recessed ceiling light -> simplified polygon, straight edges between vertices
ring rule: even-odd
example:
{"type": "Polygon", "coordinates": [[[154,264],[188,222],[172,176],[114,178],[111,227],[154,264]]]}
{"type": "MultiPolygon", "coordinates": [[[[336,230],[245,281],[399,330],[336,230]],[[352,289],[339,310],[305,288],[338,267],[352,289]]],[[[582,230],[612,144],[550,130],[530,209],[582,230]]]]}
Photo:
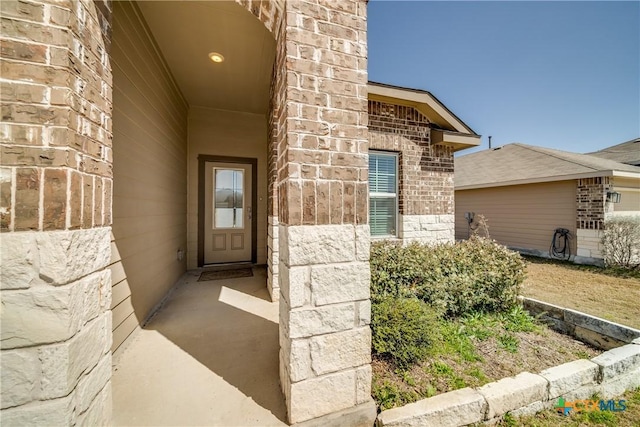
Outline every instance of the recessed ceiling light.
{"type": "Polygon", "coordinates": [[[224,56],[221,54],[216,52],[212,52],[210,53],[209,54],[209,58],[215,63],[220,63],[224,61],[224,56]]]}

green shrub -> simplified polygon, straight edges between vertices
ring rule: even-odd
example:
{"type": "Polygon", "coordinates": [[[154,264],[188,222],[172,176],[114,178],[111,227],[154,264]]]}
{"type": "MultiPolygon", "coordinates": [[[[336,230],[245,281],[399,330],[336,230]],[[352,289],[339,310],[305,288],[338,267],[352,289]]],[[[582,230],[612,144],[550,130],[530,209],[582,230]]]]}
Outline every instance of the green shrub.
{"type": "Polygon", "coordinates": [[[416,297],[426,302],[437,312],[451,317],[479,311],[494,312],[508,311],[517,304],[517,296],[524,277],[525,264],[520,255],[491,240],[479,237],[473,237],[468,240],[455,244],[428,246],[415,243],[404,247],[396,244],[385,242],[373,243],[371,252],[372,300],[387,297],[416,297]]]}
{"type": "Polygon", "coordinates": [[[603,250],[605,265],[631,268],[640,266],[640,217],[614,217],[605,221],[602,239],[603,250]]]}
{"type": "Polygon", "coordinates": [[[422,284],[425,279],[424,265],[435,263],[434,257],[435,253],[427,252],[421,245],[415,244],[404,247],[396,243],[383,241],[372,244],[371,251],[371,282],[372,298],[382,298],[387,296],[398,297],[406,297],[415,296],[416,287],[422,284]]]}
{"type": "Polygon", "coordinates": [[[436,313],[424,302],[414,298],[399,298],[386,296],[373,301],[371,322],[372,336],[372,347],[374,354],[390,359],[399,369],[406,369],[413,363],[423,360],[427,354],[429,344],[432,340],[433,331],[437,330],[436,324],[438,321],[436,313]]]}

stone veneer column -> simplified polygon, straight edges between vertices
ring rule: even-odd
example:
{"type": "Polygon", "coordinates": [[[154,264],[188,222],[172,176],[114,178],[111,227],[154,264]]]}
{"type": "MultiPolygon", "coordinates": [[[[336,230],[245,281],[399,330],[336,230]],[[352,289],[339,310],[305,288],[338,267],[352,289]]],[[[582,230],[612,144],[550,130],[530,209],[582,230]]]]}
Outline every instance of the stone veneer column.
{"type": "Polygon", "coordinates": [[[0,169],[1,319],[1,404],[0,421],[1,425],[109,425],[111,414],[111,311],[111,277],[107,268],[110,258],[111,190],[111,75],[108,56],[110,7],[109,2],[33,0],[28,2],[2,1],[2,43],[1,64],[2,122],[0,126],[0,145],[2,152],[0,169]]]}
{"type": "Polygon", "coordinates": [[[278,301],[280,296],[279,277],[279,241],[278,237],[279,233],[278,216],[268,216],[267,235],[267,287],[272,301],[278,301]]]}
{"type": "Polygon", "coordinates": [[[371,399],[370,294],[368,203],[367,80],[366,63],[366,1],[286,1],[286,37],[278,36],[274,103],[283,107],[274,113],[278,120],[277,138],[279,275],[280,293],[280,375],[290,423],[299,423],[333,413],[349,414],[350,418],[340,418],[345,425],[371,425],[375,417],[375,407],[371,399]]]}

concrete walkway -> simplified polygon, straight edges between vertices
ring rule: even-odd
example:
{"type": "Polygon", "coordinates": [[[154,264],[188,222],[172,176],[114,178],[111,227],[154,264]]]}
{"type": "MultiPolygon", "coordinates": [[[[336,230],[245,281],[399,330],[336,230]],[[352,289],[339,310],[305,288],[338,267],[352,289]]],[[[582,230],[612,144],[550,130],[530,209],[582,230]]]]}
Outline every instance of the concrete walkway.
{"type": "Polygon", "coordinates": [[[198,282],[199,272],[189,272],[180,280],[179,284],[164,306],[144,329],[138,332],[134,340],[116,361],[113,378],[113,421],[115,426],[167,426],[171,425],[226,426],[284,426],[285,406],[278,379],[278,303],[270,303],[266,287],[266,273],[264,269],[253,268],[254,277],[214,281],[198,282]]]}

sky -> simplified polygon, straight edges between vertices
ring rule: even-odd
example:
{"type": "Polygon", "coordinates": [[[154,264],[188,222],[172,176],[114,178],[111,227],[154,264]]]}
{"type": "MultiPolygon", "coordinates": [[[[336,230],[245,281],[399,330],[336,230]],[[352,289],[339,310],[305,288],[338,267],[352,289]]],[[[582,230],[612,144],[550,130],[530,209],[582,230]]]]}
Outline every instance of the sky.
{"type": "Polygon", "coordinates": [[[462,151],[462,155],[488,147],[488,136],[492,135],[492,148],[515,142],[582,153],[605,148],[640,136],[640,1],[605,2],[587,1],[397,1],[370,0],[368,7],[368,80],[405,87],[428,90],[477,133],[482,135],[482,147],[462,151]]]}

